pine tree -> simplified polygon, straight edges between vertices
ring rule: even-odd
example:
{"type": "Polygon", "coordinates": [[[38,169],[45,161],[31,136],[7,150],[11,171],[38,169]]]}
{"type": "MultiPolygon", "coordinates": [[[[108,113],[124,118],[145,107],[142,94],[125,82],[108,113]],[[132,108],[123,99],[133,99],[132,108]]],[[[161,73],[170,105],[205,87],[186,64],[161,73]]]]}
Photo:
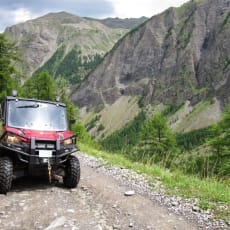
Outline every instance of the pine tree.
{"type": "Polygon", "coordinates": [[[56,93],[55,90],[55,83],[54,81],[47,71],[43,71],[34,75],[24,84],[23,89],[23,96],[26,97],[39,99],[46,100],[55,100],[56,93]]]}
{"type": "Polygon", "coordinates": [[[143,161],[151,163],[156,162],[160,162],[164,167],[168,167],[171,161],[171,159],[177,152],[176,141],[174,136],[170,130],[167,124],[167,119],[160,114],[156,114],[145,124],[142,133],[142,137],[140,142],[137,148],[138,153],[138,158],[143,161]]]}
{"type": "Polygon", "coordinates": [[[210,144],[215,151],[218,157],[229,155],[230,155],[230,105],[226,110],[223,117],[222,121],[214,127],[214,129],[216,137],[211,140],[210,143],[210,144]]]}
{"type": "Polygon", "coordinates": [[[229,105],[224,114],[222,121],[218,124],[214,126],[214,130],[216,137],[210,140],[210,144],[213,150],[215,158],[215,162],[212,168],[212,174],[218,174],[222,176],[227,176],[229,179],[230,173],[230,107],[229,105]]]}
{"type": "Polygon", "coordinates": [[[17,84],[13,77],[17,72],[15,68],[13,67],[12,62],[12,61],[19,60],[16,51],[14,44],[8,41],[3,34],[0,34],[0,100],[2,100],[5,96],[10,94],[12,89],[18,86],[17,85],[17,84]]]}

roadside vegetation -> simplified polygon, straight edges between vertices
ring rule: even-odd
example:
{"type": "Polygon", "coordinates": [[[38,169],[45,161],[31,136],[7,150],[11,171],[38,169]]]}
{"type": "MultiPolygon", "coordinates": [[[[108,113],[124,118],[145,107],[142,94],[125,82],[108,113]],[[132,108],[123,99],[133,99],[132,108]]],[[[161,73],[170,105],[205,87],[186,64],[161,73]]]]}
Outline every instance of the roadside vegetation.
{"type": "Polygon", "coordinates": [[[139,162],[134,162],[132,161],[122,154],[116,153],[107,152],[91,146],[87,144],[80,142],[79,145],[81,151],[102,159],[106,160],[109,166],[110,164],[119,166],[124,167],[149,176],[153,182],[159,178],[165,189],[167,194],[171,195],[175,195],[179,197],[185,198],[198,199],[198,205],[201,209],[206,210],[211,210],[214,212],[217,219],[222,219],[229,222],[230,199],[230,195],[229,184],[227,181],[223,182],[218,181],[214,178],[209,178],[201,179],[198,177],[190,175],[186,175],[180,171],[176,170],[172,171],[165,168],[156,164],[143,163],[139,162]],[[225,204],[228,208],[222,205],[225,204]]]}
{"type": "Polygon", "coordinates": [[[154,114],[150,119],[146,119],[144,114],[140,114],[131,122],[122,129],[113,133],[112,135],[107,137],[100,142],[102,146],[106,151],[123,153],[122,154],[134,162],[150,163],[155,163],[168,169],[173,170],[179,170],[185,174],[197,176],[201,178],[215,178],[221,181],[230,181],[230,144],[229,140],[230,126],[230,108],[227,106],[221,122],[212,126],[184,133],[174,133],[169,129],[167,117],[164,112],[161,114],[154,114]]]}
{"type": "Polygon", "coordinates": [[[116,132],[102,141],[99,146],[93,144],[93,148],[89,143],[80,140],[80,147],[81,151],[85,152],[104,159],[110,164],[114,164],[119,166],[124,167],[149,175],[153,180],[159,177],[164,185],[168,194],[180,196],[187,198],[199,198],[199,207],[204,210],[213,210],[217,218],[223,219],[229,222],[230,198],[230,135],[230,107],[226,107],[226,110],[221,121],[217,124],[210,127],[192,131],[187,133],[174,134],[168,126],[167,118],[161,114],[154,114],[150,119],[146,119],[139,123],[140,115],[121,130],[116,132]],[[134,139],[136,142],[129,141],[129,137],[134,139]]]}

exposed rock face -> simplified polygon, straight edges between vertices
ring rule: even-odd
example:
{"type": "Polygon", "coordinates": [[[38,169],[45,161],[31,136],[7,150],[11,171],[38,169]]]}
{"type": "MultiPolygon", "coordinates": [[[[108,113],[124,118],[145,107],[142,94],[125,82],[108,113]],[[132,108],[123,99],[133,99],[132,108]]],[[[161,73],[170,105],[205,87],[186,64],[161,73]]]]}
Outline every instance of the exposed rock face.
{"type": "Polygon", "coordinates": [[[144,104],[154,103],[175,104],[179,104],[187,100],[196,103],[205,98],[216,96],[224,102],[229,101],[230,97],[230,45],[229,41],[230,33],[230,0],[204,0],[202,1],[191,1],[179,8],[170,8],[163,13],[153,17],[143,25],[127,34],[112,50],[104,59],[102,63],[93,71],[72,96],[72,100],[80,107],[86,107],[89,109],[101,109],[107,104],[112,104],[123,95],[140,96],[144,104]]]}
{"type": "Polygon", "coordinates": [[[52,66],[60,62],[73,50],[77,50],[84,55],[86,59],[96,55],[102,56],[111,49],[117,40],[121,38],[128,30],[124,29],[112,29],[95,20],[89,20],[63,12],[58,13],[51,13],[37,19],[32,20],[7,28],[4,33],[12,40],[15,41],[20,53],[22,63],[19,63],[17,67],[25,76],[29,76],[49,60],[55,53],[59,49],[64,47],[63,54],[58,59],[57,63],[52,63],[52,66]]]}
{"type": "Polygon", "coordinates": [[[99,19],[98,21],[109,27],[114,28],[118,28],[131,29],[147,20],[149,18],[142,16],[144,17],[136,18],[127,18],[123,19],[117,18],[111,18],[99,19]]]}

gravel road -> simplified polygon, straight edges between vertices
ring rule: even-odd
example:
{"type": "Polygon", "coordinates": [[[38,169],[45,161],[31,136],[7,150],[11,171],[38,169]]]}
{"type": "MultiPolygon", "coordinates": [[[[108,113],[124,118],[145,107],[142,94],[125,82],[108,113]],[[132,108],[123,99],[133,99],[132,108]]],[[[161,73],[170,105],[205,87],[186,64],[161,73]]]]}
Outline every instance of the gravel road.
{"type": "Polygon", "coordinates": [[[81,164],[81,179],[77,188],[69,190],[65,188],[59,183],[49,185],[44,179],[34,179],[26,178],[14,181],[12,190],[6,195],[0,195],[0,230],[13,230],[18,229],[22,230],[41,229],[50,230],[48,229],[95,230],[110,230],[117,229],[124,230],[128,229],[143,230],[148,229],[165,230],[169,229],[178,230],[209,229],[229,229],[227,225],[220,221],[214,221],[210,213],[200,213],[192,201],[184,201],[179,198],[166,196],[162,190],[159,194],[160,183],[160,179],[156,177],[156,182],[153,187],[158,187],[158,193],[152,190],[153,185],[143,176],[122,168],[110,166],[103,161],[92,157],[82,153],[77,153],[81,164]]]}

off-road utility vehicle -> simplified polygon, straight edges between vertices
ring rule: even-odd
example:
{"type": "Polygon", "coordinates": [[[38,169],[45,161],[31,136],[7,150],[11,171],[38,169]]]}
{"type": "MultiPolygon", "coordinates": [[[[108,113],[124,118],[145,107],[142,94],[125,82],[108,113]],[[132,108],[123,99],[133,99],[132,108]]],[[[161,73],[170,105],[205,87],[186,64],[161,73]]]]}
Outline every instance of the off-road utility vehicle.
{"type": "Polygon", "coordinates": [[[10,190],[13,179],[23,176],[46,176],[50,182],[55,178],[61,178],[65,186],[69,188],[73,188],[76,187],[80,179],[80,166],[78,158],[71,154],[76,151],[76,136],[68,129],[68,125],[66,113],[66,107],[63,103],[40,100],[20,98],[15,96],[7,96],[4,100],[1,106],[1,110],[2,128],[0,132],[0,192],[5,194],[10,190]]]}

